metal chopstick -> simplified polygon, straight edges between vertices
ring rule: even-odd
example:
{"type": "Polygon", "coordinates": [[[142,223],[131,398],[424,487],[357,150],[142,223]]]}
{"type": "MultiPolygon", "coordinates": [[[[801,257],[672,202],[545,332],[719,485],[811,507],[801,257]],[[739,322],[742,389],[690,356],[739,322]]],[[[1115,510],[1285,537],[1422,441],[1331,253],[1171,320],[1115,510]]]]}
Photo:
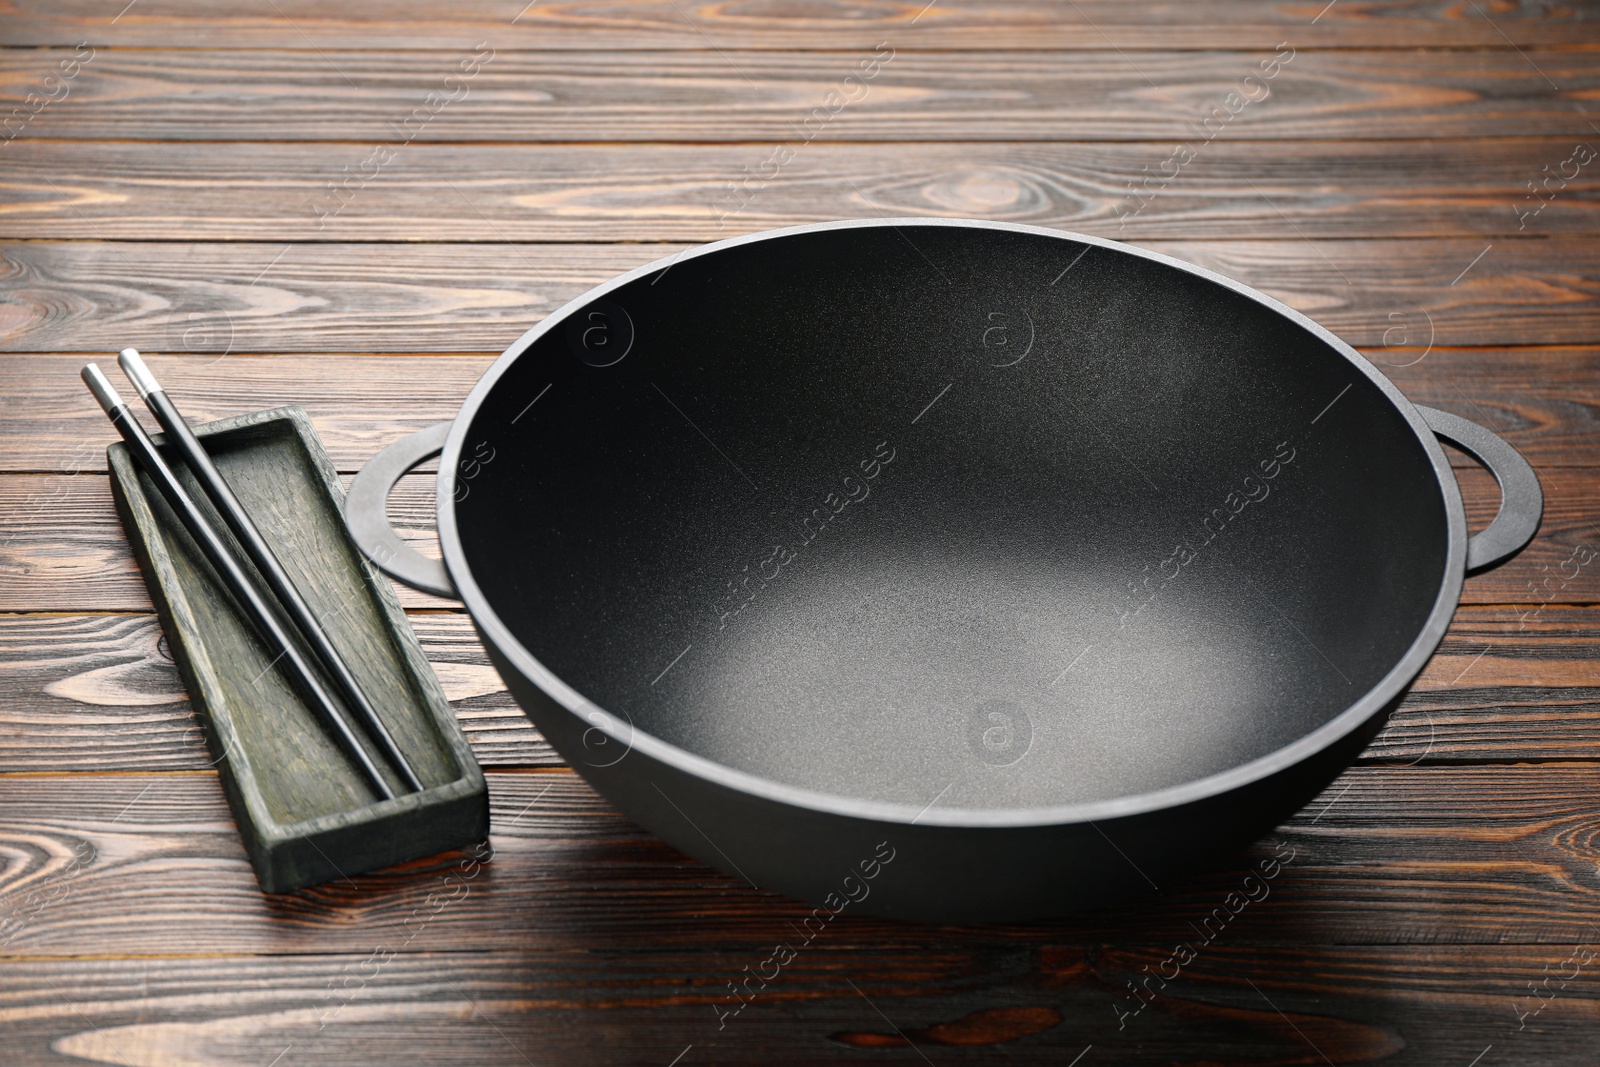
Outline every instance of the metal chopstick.
{"type": "Polygon", "coordinates": [[[135,349],[127,348],[119,354],[119,364],[183,458],[204,491],[327,672],[342,697],[410,789],[418,792],[425,788],[336,648],[281,564],[177,408],[135,349]]]}
{"type": "Polygon", "coordinates": [[[338,741],[383,798],[392,800],[396,795],[274,612],[219,535],[183,487],[134,416],[96,364],[90,363],[81,370],[83,379],[125,441],[139,466],[149,475],[267,645],[267,651],[288,664],[289,673],[311,705],[333,731],[338,741]]]}

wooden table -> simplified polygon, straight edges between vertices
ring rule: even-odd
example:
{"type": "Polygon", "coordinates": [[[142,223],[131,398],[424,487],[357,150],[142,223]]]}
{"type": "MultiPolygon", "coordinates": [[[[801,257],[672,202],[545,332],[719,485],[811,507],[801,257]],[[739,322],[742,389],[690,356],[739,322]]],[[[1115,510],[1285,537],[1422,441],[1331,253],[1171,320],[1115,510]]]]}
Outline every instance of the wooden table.
{"type": "MultiPolygon", "coordinates": [[[[0,151],[0,932],[0,1062],[194,1065],[880,1063],[1594,1064],[1600,1045],[1600,434],[1600,8],[1592,3],[1068,0],[628,2],[518,5],[522,0],[388,1],[17,0],[0,15],[6,141],[0,151]],[[1132,241],[1217,269],[1282,298],[1365,350],[1413,399],[1482,420],[1521,448],[1543,476],[1548,506],[1539,538],[1517,561],[1467,583],[1464,607],[1409,699],[1356,767],[1234,866],[1123,910],[1015,927],[922,927],[843,915],[734,1018],[730,990],[806,910],[691,861],[622,819],[558,761],[510,700],[458,611],[407,592],[411,618],[489,775],[495,823],[489,863],[462,852],[278,897],[259,893],[116,518],[103,471],[109,428],[75,378],[80,364],[133,344],[198,419],[301,402],[345,473],[400,434],[447,418],[495,354],[543,314],[611,275],[707,239],[814,220],[917,213],[1042,223],[1132,241]],[[1272,855],[1293,857],[1265,883],[1244,880],[1272,855]],[[1202,944],[1198,929],[1222,906],[1226,929],[1202,944]]],[[[1472,521],[1481,527],[1497,503],[1489,476],[1457,456],[1472,521]]],[[[429,478],[404,484],[396,507],[411,533],[426,538],[429,478]]]]}

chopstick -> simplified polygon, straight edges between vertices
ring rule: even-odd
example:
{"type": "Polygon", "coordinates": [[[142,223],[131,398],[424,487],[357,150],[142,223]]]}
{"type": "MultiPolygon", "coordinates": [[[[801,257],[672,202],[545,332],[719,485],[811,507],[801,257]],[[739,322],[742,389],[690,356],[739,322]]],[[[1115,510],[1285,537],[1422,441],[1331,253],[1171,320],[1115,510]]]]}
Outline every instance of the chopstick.
{"type": "Polygon", "coordinates": [[[333,681],[336,689],[410,789],[419,792],[425,788],[314,614],[177,408],[134,348],[122,350],[118,363],[166,432],[168,442],[176,447],[205,493],[333,681]]]}
{"type": "Polygon", "coordinates": [[[278,653],[272,662],[284,661],[292,678],[335,735],[338,742],[384,799],[393,799],[396,795],[274,612],[179,481],[130,410],[95,363],[89,363],[80,374],[125,441],[137,464],[149,475],[267,645],[267,653],[278,653]]]}

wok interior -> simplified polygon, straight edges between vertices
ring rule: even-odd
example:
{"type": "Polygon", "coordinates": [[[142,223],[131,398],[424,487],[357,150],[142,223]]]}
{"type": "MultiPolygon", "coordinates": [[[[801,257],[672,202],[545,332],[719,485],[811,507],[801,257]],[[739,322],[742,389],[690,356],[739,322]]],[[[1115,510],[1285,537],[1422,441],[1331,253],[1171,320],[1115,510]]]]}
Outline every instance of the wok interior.
{"type": "Polygon", "coordinates": [[[1424,448],[1378,388],[1318,337],[1230,288],[1142,257],[1053,237],[977,227],[880,226],[807,232],[720,250],[629,283],[534,342],[484,400],[463,449],[457,522],[471,574],[497,615],[533,656],[594,703],[687,750],[773,780],[850,797],[968,808],[1030,807],[1106,799],[1183,783],[1264,756],[1326,722],[1367,692],[1405,653],[1429,615],[1442,582],[1448,530],[1443,500],[1424,448]]]}

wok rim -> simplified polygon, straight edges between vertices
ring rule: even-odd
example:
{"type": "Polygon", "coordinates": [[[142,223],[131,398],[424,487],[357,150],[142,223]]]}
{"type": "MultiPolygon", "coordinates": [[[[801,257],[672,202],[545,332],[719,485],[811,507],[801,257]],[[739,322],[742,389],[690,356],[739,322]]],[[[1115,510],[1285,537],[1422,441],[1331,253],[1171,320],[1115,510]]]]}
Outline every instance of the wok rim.
{"type": "Polygon", "coordinates": [[[1375,366],[1351,346],[1297,310],[1241,282],[1177,258],[1113,240],[1049,227],[986,220],[932,217],[897,217],[822,222],[756,232],[696,246],[628,271],[568,301],[515,340],[479,378],[455,416],[439,459],[436,499],[437,528],[445,565],[469,616],[502,657],[562,709],[624,746],[625,757],[634,750],[682,773],[752,797],[836,816],[895,824],[956,828],[1020,828],[1083,824],[1164,811],[1225,795],[1309,760],[1356,731],[1395,700],[1421,671],[1440,644],[1458,605],[1465,578],[1466,522],[1458,484],[1439,440],[1410,400],[1375,366]],[[1010,808],[937,808],[938,796],[925,806],[859,798],[786,784],[723,764],[645,732],[582,695],[532,655],[496,615],[467,564],[454,513],[454,476],[468,431],[481,406],[502,377],[539,337],[564,323],[572,312],[637,280],[686,260],[761,241],[833,230],[904,226],[998,230],[1073,241],[1142,258],[1212,281],[1279,314],[1326,343],[1379,389],[1406,421],[1431,462],[1446,511],[1447,543],[1442,579],[1431,611],[1407,650],[1374,686],[1325,723],[1271,752],[1225,770],[1155,790],[1086,802],[1010,808]]]}

